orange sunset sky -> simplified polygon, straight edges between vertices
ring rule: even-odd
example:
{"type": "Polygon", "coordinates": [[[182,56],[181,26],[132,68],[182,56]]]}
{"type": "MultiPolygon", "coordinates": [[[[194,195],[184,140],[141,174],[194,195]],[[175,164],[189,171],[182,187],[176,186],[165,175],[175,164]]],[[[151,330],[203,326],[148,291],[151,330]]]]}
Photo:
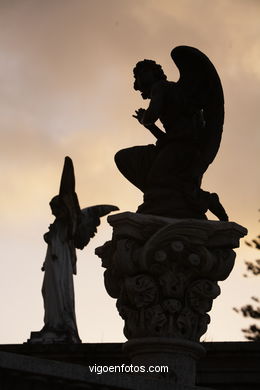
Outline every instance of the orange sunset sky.
{"type": "MultiPolygon", "coordinates": [[[[132,69],[138,61],[146,58],[153,59],[162,65],[169,80],[178,81],[178,71],[170,57],[171,48],[180,45],[194,46],[207,54],[218,70],[224,89],[226,115],[222,143],[217,157],[204,176],[203,188],[219,194],[231,220],[249,229],[248,239],[252,239],[259,231],[259,196],[260,62],[260,1],[254,0],[67,0],[0,0],[0,131],[1,163],[0,222],[1,244],[0,303],[1,316],[0,343],[23,343],[30,335],[30,331],[40,330],[43,325],[43,304],[41,294],[43,274],[40,270],[45,257],[46,245],[42,238],[53,218],[48,205],[51,198],[57,194],[64,157],[68,155],[73,159],[76,176],[76,189],[82,207],[103,203],[115,204],[123,211],[134,211],[142,201],[142,194],[122,177],[114,164],[113,155],[121,148],[155,142],[153,136],[131,116],[138,107],[146,108],[147,104],[133,88],[132,69]]],[[[115,308],[115,301],[106,294],[103,284],[103,272],[99,258],[94,255],[94,249],[111,238],[111,229],[104,218],[97,235],[83,252],[78,251],[78,274],[75,279],[76,309],[80,336],[84,342],[124,341],[123,324],[115,308]]],[[[214,303],[211,314],[212,322],[203,340],[210,341],[243,339],[241,328],[249,323],[232,311],[232,307],[247,303],[252,295],[260,295],[256,278],[243,278],[244,261],[257,258],[256,250],[248,248],[241,239],[241,246],[237,251],[236,265],[229,279],[221,284],[222,294],[214,303]]]]}

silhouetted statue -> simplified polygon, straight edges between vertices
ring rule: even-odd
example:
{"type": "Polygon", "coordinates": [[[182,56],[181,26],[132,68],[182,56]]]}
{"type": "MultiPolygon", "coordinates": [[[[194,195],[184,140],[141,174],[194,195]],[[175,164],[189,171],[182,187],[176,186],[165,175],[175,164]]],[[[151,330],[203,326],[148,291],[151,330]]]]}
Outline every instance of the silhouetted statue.
{"type": "Polygon", "coordinates": [[[139,61],[134,69],[134,89],[140,91],[143,99],[151,99],[147,110],[139,108],[133,116],[157,138],[156,145],[137,146],[121,150],[115,156],[116,164],[123,175],[144,193],[144,201],[136,212],[179,218],[195,218],[206,219],[205,212],[209,209],[221,220],[228,220],[227,214],[219,201],[217,194],[211,194],[200,188],[203,175],[216,156],[220,144],[224,119],[224,100],[221,82],[213,65],[207,57],[197,49],[186,46],[179,46],[172,50],[171,55],[180,72],[180,77],[177,83],[168,81],[160,65],[151,60],[139,61]],[[164,132],[155,123],[158,119],[162,122],[164,132]]]}
{"type": "Polygon", "coordinates": [[[101,205],[85,208],[81,211],[75,189],[75,178],[72,160],[66,156],[61,179],[59,194],[51,200],[50,205],[52,212],[55,217],[54,223],[50,225],[49,230],[44,236],[44,239],[48,245],[46,257],[42,269],[45,273],[43,282],[42,291],[45,312],[44,319],[44,328],[39,332],[32,332],[31,342],[56,343],[62,342],[75,343],[81,342],[78,333],[75,314],[73,274],[76,274],[76,248],[83,249],[94,235],[97,227],[100,223],[100,217],[104,216],[114,210],[118,210],[117,206],[105,205],[101,205]]]}

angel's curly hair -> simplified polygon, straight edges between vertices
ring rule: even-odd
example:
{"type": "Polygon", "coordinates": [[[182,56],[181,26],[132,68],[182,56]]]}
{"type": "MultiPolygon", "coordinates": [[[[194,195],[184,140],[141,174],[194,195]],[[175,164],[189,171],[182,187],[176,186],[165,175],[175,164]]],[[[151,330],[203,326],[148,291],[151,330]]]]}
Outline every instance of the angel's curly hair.
{"type": "Polygon", "coordinates": [[[155,78],[159,80],[166,80],[167,78],[164,72],[163,71],[162,67],[153,60],[143,59],[145,60],[141,61],[138,62],[133,70],[134,76],[136,78],[138,73],[141,72],[148,70],[148,69],[153,71],[155,78]]]}

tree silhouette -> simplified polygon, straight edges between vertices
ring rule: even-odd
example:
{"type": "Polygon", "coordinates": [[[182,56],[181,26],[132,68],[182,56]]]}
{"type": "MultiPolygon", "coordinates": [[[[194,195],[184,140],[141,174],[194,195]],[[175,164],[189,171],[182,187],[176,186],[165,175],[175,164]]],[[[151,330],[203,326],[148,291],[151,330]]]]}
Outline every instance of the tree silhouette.
{"type": "MultiPolygon", "coordinates": [[[[260,306],[257,304],[260,304],[260,298],[253,296],[255,297],[251,297],[251,300],[254,301],[253,304],[249,304],[245,305],[240,308],[233,308],[237,313],[241,313],[245,317],[249,317],[255,320],[260,320],[260,306]]],[[[246,328],[241,330],[245,333],[244,334],[246,339],[253,341],[260,341],[260,327],[255,323],[246,328]]],[[[247,269],[247,273],[243,277],[247,277],[251,274],[255,276],[260,276],[260,258],[252,262],[247,261],[245,262],[247,269]]],[[[246,242],[246,245],[256,249],[260,250],[260,235],[259,235],[250,242],[246,242]]]]}

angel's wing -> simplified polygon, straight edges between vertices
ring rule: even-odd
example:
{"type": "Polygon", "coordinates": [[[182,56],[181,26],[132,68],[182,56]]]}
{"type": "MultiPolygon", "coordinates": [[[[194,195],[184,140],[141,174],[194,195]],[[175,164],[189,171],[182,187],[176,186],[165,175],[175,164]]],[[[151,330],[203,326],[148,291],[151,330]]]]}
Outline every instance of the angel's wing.
{"type": "Polygon", "coordinates": [[[76,192],[75,191],[75,177],[73,163],[70,157],[66,156],[65,159],[61,178],[59,194],[65,204],[69,214],[71,223],[71,235],[73,236],[78,224],[78,219],[81,213],[81,212],[76,192]]]}
{"type": "Polygon", "coordinates": [[[79,249],[83,249],[87,245],[90,240],[95,234],[97,231],[97,227],[100,223],[100,217],[104,216],[108,214],[113,211],[118,210],[118,207],[111,205],[98,205],[96,206],[88,207],[81,210],[81,216],[78,225],[74,240],[75,247],[79,249]]]}
{"type": "Polygon", "coordinates": [[[180,73],[180,77],[178,84],[188,102],[197,108],[198,112],[202,112],[205,122],[199,138],[201,154],[201,158],[196,168],[198,175],[203,174],[210,163],[214,160],[220,145],[224,120],[224,97],[220,79],[214,66],[205,54],[195,48],[187,46],[178,46],[172,50],[171,57],[178,68],[180,73]]]}

